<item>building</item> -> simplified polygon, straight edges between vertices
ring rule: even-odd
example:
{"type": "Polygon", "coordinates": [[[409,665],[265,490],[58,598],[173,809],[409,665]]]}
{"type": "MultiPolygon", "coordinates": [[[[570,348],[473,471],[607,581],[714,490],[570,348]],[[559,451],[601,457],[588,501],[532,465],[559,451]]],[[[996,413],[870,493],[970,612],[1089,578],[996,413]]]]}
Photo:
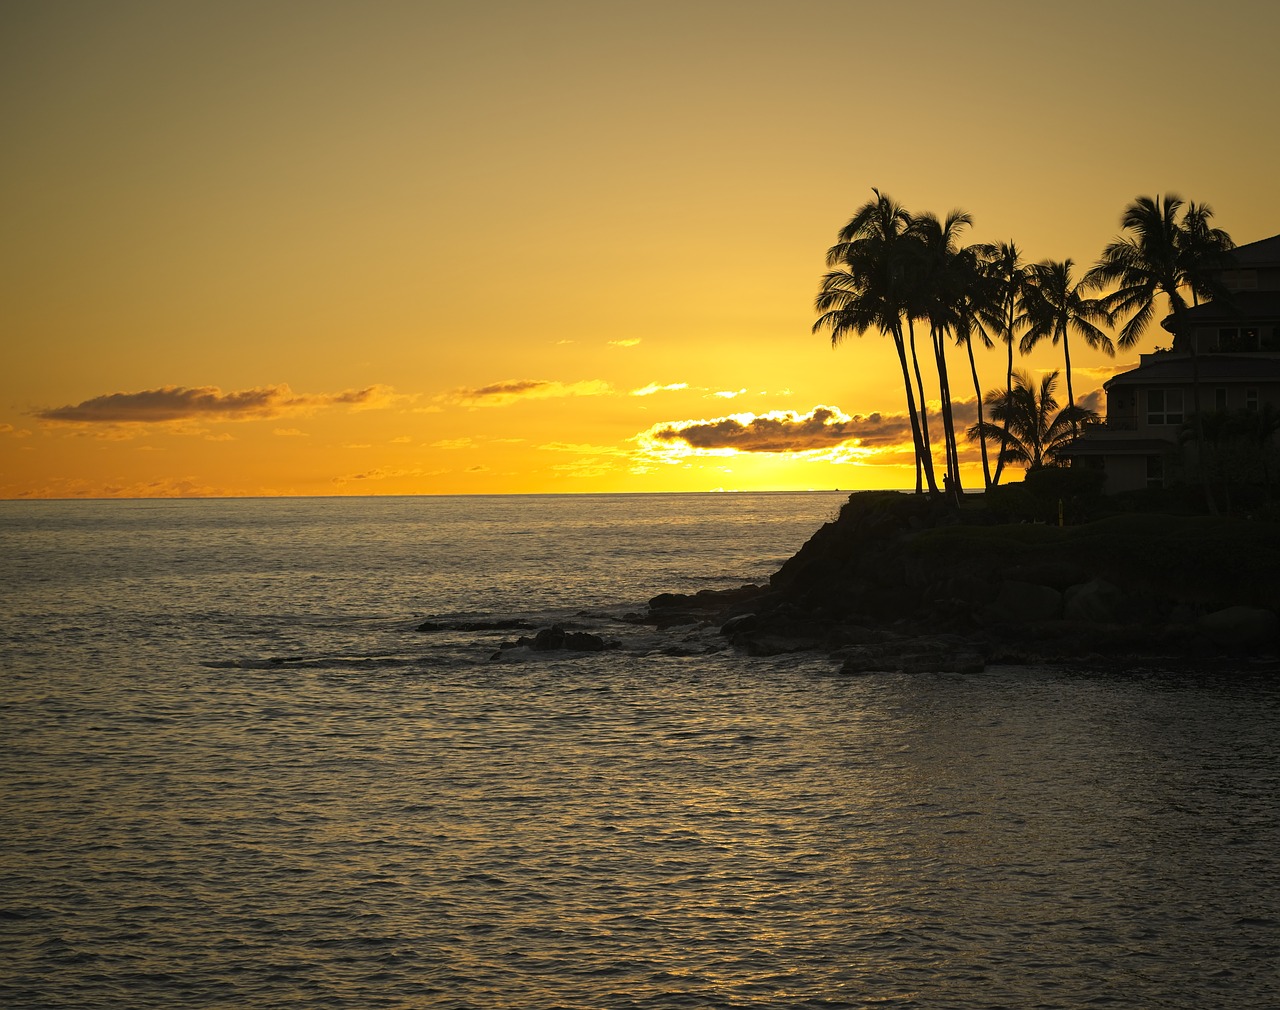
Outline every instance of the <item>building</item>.
{"type": "MultiPolygon", "coordinates": [[[[1104,493],[1163,486],[1192,477],[1195,469],[1195,439],[1186,437],[1187,422],[1196,412],[1196,371],[1199,379],[1200,409],[1205,415],[1259,412],[1268,407],[1280,411],[1280,239],[1279,235],[1236,248],[1233,267],[1220,276],[1231,297],[1190,308],[1187,313],[1189,345],[1194,353],[1161,349],[1140,356],[1138,367],[1116,375],[1104,384],[1107,414],[1102,422],[1089,426],[1069,451],[1074,465],[1093,466],[1105,471],[1104,493]]],[[[1169,318],[1161,325],[1170,330],[1169,318]]]]}

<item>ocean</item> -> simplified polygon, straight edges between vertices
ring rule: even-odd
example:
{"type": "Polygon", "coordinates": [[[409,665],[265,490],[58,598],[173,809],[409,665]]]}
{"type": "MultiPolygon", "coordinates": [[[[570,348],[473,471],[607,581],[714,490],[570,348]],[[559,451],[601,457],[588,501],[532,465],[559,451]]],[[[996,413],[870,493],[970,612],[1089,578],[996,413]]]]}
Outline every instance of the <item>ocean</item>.
{"type": "Polygon", "coordinates": [[[10,1008],[430,1008],[1077,1007],[1253,1008],[1280,1005],[1280,685],[1243,669],[1235,676],[994,667],[979,675],[844,675],[821,653],[753,659],[727,650],[714,628],[653,629],[629,621],[653,594],[764,582],[846,498],[840,493],[38,502],[0,502],[0,1005],[10,1008]],[[500,647],[524,631],[460,627],[518,620],[590,631],[618,645],[604,653],[537,653],[500,647]]]}

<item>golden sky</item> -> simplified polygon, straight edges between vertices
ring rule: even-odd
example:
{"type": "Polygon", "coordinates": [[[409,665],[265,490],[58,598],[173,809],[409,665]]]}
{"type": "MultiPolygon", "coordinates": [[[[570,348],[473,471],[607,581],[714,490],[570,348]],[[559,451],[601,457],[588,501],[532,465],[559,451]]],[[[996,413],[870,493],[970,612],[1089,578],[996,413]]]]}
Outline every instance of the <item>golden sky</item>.
{"type": "MultiPolygon", "coordinates": [[[[1280,93],[1274,74],[1280,6],[1245,2],[893,2],[432,2],[12,0],[0,6],[0,202],[0,306],[5,366],[0,372],[0,497],[571,492],[909,487],[914,479],[893,345],[873,335],[840,346],[810,332],[824,253],[855,208],[878,186],[912,210],[972,213],[971,241],[1016,240],[1029,260],[1072,257],[1084,270],[1118,231],[1120,210],[1135,196],[1173,191],[1208,204],[1239,244],[1280,233],[1280,93]]],[[[1116,362],[1073,345],[1077,395],[1096,389],[1116,362]]],[[[984,389],[1003,381],[996,352],[979,357],[984,389]]],[[[1052,369],[1062,352],[1048,345],[1024,364],[1052,369]]],[[[957,353],[952,395],[972,400],[957,353]]]]}

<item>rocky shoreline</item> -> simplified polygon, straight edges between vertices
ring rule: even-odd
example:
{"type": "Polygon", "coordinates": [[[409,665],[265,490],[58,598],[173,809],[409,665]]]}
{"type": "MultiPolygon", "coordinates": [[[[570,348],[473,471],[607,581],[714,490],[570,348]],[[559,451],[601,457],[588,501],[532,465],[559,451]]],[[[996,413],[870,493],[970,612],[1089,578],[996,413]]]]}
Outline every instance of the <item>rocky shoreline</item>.
{"type": "Polygon", "coordinates": [[[925,497],[887,492],[854,493],[836,520],[822,527],[764,586],[655,596],[640,619],[660,629],[693,624],[716,624],[729,645],[751,656],[771,656],[813,650],[825,650],[847,675],[878,671],[977,673],[989,664],[1065,664],[1104,669],[1269,666],[1279,660],[1280,526],[1243,520],[1128,515],[1074,528],[998,526],[984,510],[956,509],[925,497]]]}

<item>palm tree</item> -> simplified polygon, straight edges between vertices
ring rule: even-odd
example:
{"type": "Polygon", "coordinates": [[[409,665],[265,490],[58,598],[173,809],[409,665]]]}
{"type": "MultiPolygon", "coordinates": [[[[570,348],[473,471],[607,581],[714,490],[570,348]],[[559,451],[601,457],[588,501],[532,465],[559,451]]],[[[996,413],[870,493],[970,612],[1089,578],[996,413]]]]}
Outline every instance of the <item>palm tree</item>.
{"type": "MultiPolygon", "coordinates": [[[[954,307],[954,336],[957,342],[965,346],[974,388],[978,424],[984,423],[983,397],[974,354],[973,345],[976,338],[987,349],[994,348],[994,342],[989,334],[988,329],[998,330],[1002,307],[1000,303],[1001,290],[989,267],[989,246],[974,246],[961,248],[954,263],[958,282],[954,307]]],[[[989,489],[994,484],[985,440],[980,440],[979,445],[985,488],[989,489]]]]}
{"type": "Polygon", "coordinates": [[[1068,405],[1074,407],[1069,335],[1074,332],[1091,347],[1114,357],[1115,350],[1112,341],[1095,323],[1104,322],[1109,325],[1113,319],[1101,300],[1084,296],[1094,284],[1087,278],[1076,283],[1072,279],[1073,260],[1061,261],[1046,260],[1031,267],[1023,299],[1027,328],[1019,346],[1023,354],[1028,354],[1041,339],[1049,337],[1056,346],[1060,341],[1063,348],[1068,401],[1068,405]]]}
{"type": "Polygon", "coordinates": [[[827,265],[832,268],[824,277],[814,306],[821,314],[813,326],[814,333],[829,328],[833,347],[849,334],[861,335],[872,328],[892,337],[903,375],[907,410],[910,417],[917,470],[917,492],[922,491],[921,476],[927,481],[930,492],[938,492],[923,415],[917,416],[903,333],[903,319],[908,315],[907,268],[911,215],[888,197],[873,189],[875,197],[862,206],[839,233],[839,241],[827,251],[827,265]]]}
{"type": "MultiPolygon", "coordinates": [[[[1087,279],[1100,286],[1115,283],[1116,289],[1105,298],[1108,309],[1114,314],[1130,314],[1118,337],[1122,349],[1134,345],[1153,319],[1157,297],[1163,295],[1169,307],[1174,350],[1190,354],[1193,390],[1197,453],[1202,461],[1206,456],[1197,349],[1187,328],[1185,289],[1195,302],[1201,294],[1215,294],[1218,289],[1210,273],[1226,264],[1234,244],[1224,231],[1207,226],[1213,211],[1206,205],[1189,204],[1181,222],[1177,216],[1184,202],[1176,193],[1159,197],[1139,196],[1125,208],[1120,222],[1126,233],[1106,246],[1098,263],[1087,273],[1087,279]]],[[[1209,512],[1218,514],[1206,466],[1199,467],[1209,512]]]]}
{"type": "MultiPolygon", "coordinates": [[[[1022,311],[1023,297],[1028,285],[1028,266],[1021,261],[1021,252],[1012,241],[989,245],[982,249],[986,272],[994,288],[992,295],[995,311],[984,313],[982,320],[1005,343],[1007,351],[1006,374],[1006,392],[1013,393],[1014,347],[1019,338],[1017,333],[1026,325],[1026,318],[1022,311]]],[[[1003,470],[1003,457],[998,455],[995,473],[991,480],[991,484],[998,484],[1003,470]]]]}
{"type": "Polygon", "coordinates": [[[1178,213],[1183,205],[1181,198],[1168,193],[1164,198],[1140,196],[1127,207],[1122,216],[1122,228],[1131,234],[1121,236],[1106,246],[1099,261],[1086,275],[1086,281],[1099,288],[1112,284],[1118,285],[1105,299],[1112,314],[1128,314],[1129,318],[1120,331],[1118,341],[1121,349],[1127,349],[1135,344],[1153,319],[1157,295],[1165,295],[1173,318],[1174,350],[1185,351],[1188,338],[1182,321],[1187,305],[1182,291],[1189,285],[1178,213]]]}
{"type": "Polygon", "coordinates": [[[1073,442],[1079,425],[1098,418],[1096,411],[1069,405],[1060,409],[1054,393],[1059,374],[1056,370],[1044,376],[1036,389],[1026,372],[1015,372],[1012,391],[992,390],[985,399],[994,421],[976,423],[968,429],[967,436],[970,441],[990,440],[1002,442],[1001,454],[1007,463],[1023,465],[1030,472],[1061,463],[1065,449],[1073,442]]]}
{"type": "Polygon", "coordinates": [[[1180,256],[1194,307],[1203,298],[1225,298],[1230,297],[1219,279],[1221,270],[1232,264],[1234,243],[1226,231],[1208,224],[1214,212],[1208,204],[1187,203],[1181,226],[1180,256]]]}
{"type": "Polygon", "coordinates": [[[928,322],[938,375],[949,487],[952,494],[958,496],[961,492],[958,455],[946,358],[946,335],[956,331],[958,310],[967,276],[961,261],[957,240],[960,232],[972,223],[971,215],[954,209],[942,221],[929,212],[912,218],[911,232],[919,242],[919,284],[915,291],[918,296],[915,312],[928,322]]]}

